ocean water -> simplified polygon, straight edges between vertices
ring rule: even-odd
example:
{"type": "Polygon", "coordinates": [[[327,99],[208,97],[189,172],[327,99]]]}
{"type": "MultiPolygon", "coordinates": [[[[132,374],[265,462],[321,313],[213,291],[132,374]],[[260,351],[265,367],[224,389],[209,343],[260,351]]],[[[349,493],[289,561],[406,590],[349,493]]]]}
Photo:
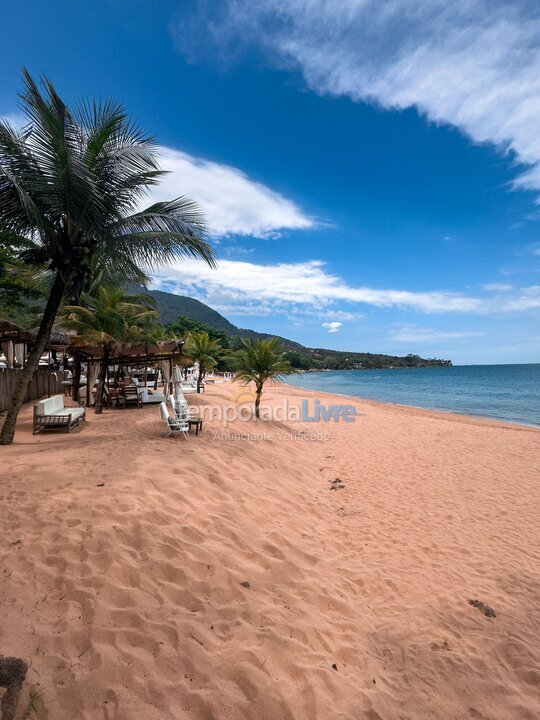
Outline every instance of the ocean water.
{"type": "Polygon", "coordinates": [[[485,417],[516,423],[540,426],[540,364],[524,364],[520,365],[482,365],[384,370],[350,370],[306,373],[286,378],[289,384],[309,390],[333,393],[425,408],[485,417]]]}

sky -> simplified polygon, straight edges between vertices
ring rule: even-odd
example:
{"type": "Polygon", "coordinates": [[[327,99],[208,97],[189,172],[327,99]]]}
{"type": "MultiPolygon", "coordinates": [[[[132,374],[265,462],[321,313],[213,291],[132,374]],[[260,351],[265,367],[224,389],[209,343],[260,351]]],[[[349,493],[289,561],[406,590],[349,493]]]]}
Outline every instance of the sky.
{"type": "Polygon", "coordinates": [[[104,0],[18,0],[3,7],[0,28],[0,114],[20,123],[21,66],[36,76],[46,73],[67,103],[94,96],[114,97],[159,144],[162,166],[170,172],[147,201],[188,195],[201,205],[220,262],[216,271],[193,259],[156,270],[152,287],[200,298],[239,326],[277,334],[313,347],[449,358],[456,364],[540,362],[540,3],[523,0],[424,0],[257,0],[186,1],[104,0]]]}

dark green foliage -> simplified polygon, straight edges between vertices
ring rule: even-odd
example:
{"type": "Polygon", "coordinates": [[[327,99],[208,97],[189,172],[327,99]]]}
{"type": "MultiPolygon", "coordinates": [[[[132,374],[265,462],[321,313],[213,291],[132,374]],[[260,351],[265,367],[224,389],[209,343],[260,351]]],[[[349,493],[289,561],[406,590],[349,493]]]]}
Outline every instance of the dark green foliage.
{"type": "MultiPolygon", "coordinates": [[[[213,338],[218,339],[224,348],[236,351],[243,348],[242,339],[256,340],[269,340],[276,336],[236,327],[216,311],[199,301],[191,298],[161,291],[147,291],[157,302],[157,306],[162,322],[167,324],[167,329],[173,329],[180,338],[186,330],[205,331],[213,338]],[[179,316],[173,323],[169,318],[176,310],[179,316]]],[[[317,348],[308,348],[296,342],[278,336],[279,343],[285,351],[285,358],[295,368],[304,370],[337,369],[374,369],[437,366],[451,366],[450,360],[425,359],[416,355],[394,356],[379,354],[339,351],[317,348]]],[[[225,358],[221,358],[218,370],[233,369],[225,366],[225,358]]]]}
{"type": "MultiPolygon", "coordinates": [[[[207,324],[186,316],[179,316],[174,322],[166,324],[166,330],[173,335],[180,338],[191,332],[197,333],[206,331],[211,339],[219,341],[220,345],[225,349],[229,349],[230,345],[229,337],[226,333],[207,324]]],[[[150,292],[149,295],[155,298],[155,294],[150,292]]]]}
{"type": "Polygon", "coordinates": [[[309,355],[295,351],[288,351],[284,353],[284,358],[290,363],[292,367],[303,370],[309,369],[313,367],[313,361],[309,355]]]}
{"type": "MultiPolygon", "coordinates": [[[[233,335],[237,328],[225,318],[217,312],[203,303],[193,298],[162,291],[153,290],[149,291],[145,290],[145,292],[153,297],[157,301],[161,322],[165,325],[176,323],[179,317],[183,317],[188,318],[192,321],[197,321],[213,329],[222,331],[228,335],[233,335]]],[[[132,289],[136,292],[140,292],[143,288],[137,287],[132,289]]]]}
{"type": "Polygon", "coordinates": [[[70,108],[64,103],[49,80],[42,77],[41,87],[23,70],[23,88],[21,103],[28,124],[21,131],[0,118],[0,234],[4,239],[23,238],[27,247],[16,257],[32,268],[42,268],[50,274],[43,312],[33,347],[17,383],[0,436],[0,444],[10,444],[13,439],[16,420],[26,392],[50,337],[54,321],[64,298],[76,305],[82,293],[93,290],[97,274],[110,278],[122,278],[125,283],[142,283],[156,266],[188,257],[201,258],[215,267],[214,252],[207,241],[203,218],[197,206],[185,197],[156,203],[141,211],[141,202],[150,187],[158,183],[163,174],[158,165],[157,147],[154,141],[135,126],[121,106],[111,101],[96,101],[70,108]]]}
{"type": "Polygon", "coordinates": [[[277,338],[255,341],[243,339],[242,344],[243,348],[236,353],[237,374],[233,380],[246,384],[253,383],[255,388],[255,417],[260,418],[260,405],[264,384],[269,380],[276,382],[281,382],[285,376],[299,372],[283,357],[283,350],[277,338]]]}
{"type": "Polygon", "coordinates": [[[33,280],[27,266],[19,260],[18,255],[24,248],[24,242],[10,239],[8,235],[0,236],[0,316],[24,327],[30,327],[36,324],[36,316],[41,311],[43,297],[41,289],[33,280]]]}

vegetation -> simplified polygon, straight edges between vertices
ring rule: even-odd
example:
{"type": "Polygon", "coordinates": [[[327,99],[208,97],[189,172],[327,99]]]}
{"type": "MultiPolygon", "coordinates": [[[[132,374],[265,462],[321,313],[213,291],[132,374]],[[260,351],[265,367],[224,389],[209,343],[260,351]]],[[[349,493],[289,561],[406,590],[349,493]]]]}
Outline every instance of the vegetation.
{"type": "Polygon", "coordinates": [[[248,340],[242,340],[243,349],[236,353],[237,373],[234,380],[247,384],[251,382],[255,383],[255,417],[260,418],[260,405],[263,388],[266,381],[270,379],[276,382],[280,382],[283,376],[299,372],[288,361],[283,358],[283,351],[276,337],[271,339],[254,341],[248,340]]]}
{"type": "Polygon", "coordinates": [[[227,349],[231,346],[229,338],[224,331],[214,328],[204,323],[185,316],[179,316],[175,322],[166,325],[166,331],[176,337],[182,338],[188,335],[188,334],[206,332],[211,339],[218,341],[222,348],[227,349]]]}
{"type": "Polygon", "coordinates": [[[394,356],[382,354],[358,353],[320,349],[304,348],[303,351],[287,351],[286,356],[294,367],[306,370],[379,369],[390,369],[435,366],[451,366],[451,360],[425,359],[417,355],[409,354],[405,356],[394,356]]]}
{"type": "MultiPolygon", "coordinates": [[[[95,409],[96,414],[102,413],[104,391],[110,358],[114,348],[123,343],[152,340],[152,324],[148,321],[156,318],[157,313],[153,307],[152,299],[147,296],[137,295],[128,295],[119,288],[100,286],[94,297],[83,292],[80,306],[65,306],[66,315],[60,319],[59,325],[65,329],[74,330],[77,334],[71,344],[74,347],[86,345],[99,345],[102,349],[102,358],[97,386],[95,409]]],[[[87,398],[90,394],[90,387],[87,387],[87,398]]]]}
{"type": "MultiPolygon", "coordinates": [[[[214,368],[221,372],[230,371],[234,371],[234,359],[229,351],[240,349],[241,343],[241,339],[236,337],[231,338],[223,331],[212,327],[204,323],[185,316],[180,316],[177,321],[166,326],[166,332],[175,337],[184,338],[188,333],[197,332],[207,332],[210,338],[217,341],[224,351],[217,357],[217,363],[214,368]]],[[[155,298],[155,294],[151,295],[155,298]]]]}
{"type": "MultiPolygon", "coordinates": [[[[207,331],[211,337],[218,339],[225,348],[240,349],[243,338],[255,341],[262,339],[268,340],[275,336],[246,329],[238,328],[217,312],[203,303],[188,297],[160,291],[149,291],[150,295],[155,298],[161,319],[170,328],[178,328],[181,337],[183,328],[207,331]],[[176,313],[178,324],[169,320],[176,313]]],[[[346,369],[373,369],[442,366],[450,366],[451,362],[447,360],[421,358],[417,355],[395,356],[379,354],[339,351],[317,348],[309,348],[285,338],[277,337],[285,351],[285,357],[293,367],[303,370],[346,369]]],[[[221,366],[223,359],[220,363],[220,369],[230,369],[221,366]]]]}
{"type": "Polygon", "coordinates": [[[42,310],[40,303],[43,297],[43,289],[31,270],[18,259],[18,254],[24,250],[26,246],[19,240],[0,235],[0,316],[5,318],[28,329],[36,324],[36,318],[42,310]]]}
{"type": "Polygon", "coordinates": [[[214,255],[206,240],[202,217],[196,205],[185,198],[157,203],[142,211],[138,209],[147,188],[157,183],[163,174],[158,168],[155,143],[132,123],[121,106],[109,101],[83,104],[73,111],[65,105],[50,82],[45,77],[43,94],[27,72],[23,70],[24,90],[20,98],[29,123],[21,132],[0,120],[0,237],[19,238],[27,247],[16,255],[18,259],[32,266],[43,267],[50,273],[51,281],[35,342],[12,399],[0,436],[0,444],[12,443],[17,418],[27,390],[47,343],[62,300],[66,297],[75,302],[89,289],[95,274],[100,272],[132,282],[144,282],[146,270],[158,264],[188,256],[199,257],[214,265],[214,255]]]}
{"type": "MultiPolygon", "coordinates": [[[[187,319],[191,322],[199,323],[212,329],[222,331],[228,336],[233,335],[238,329],[222,315],[197,299],[164,291],[151,290],[147,293],[156,300],[161,321],[165,326],[176,323],[181,318],[187,319]]],[[[139,292],[144,288],[134,287],[134,292],[139,292]]]]}
{"type": "Polygon", "coordinates": [[[223,349],[218,340],[211,338],[207,332],[204,331],[200,332],[189,332],[186,337],[183,349],[185,356],[191,360],[193,364],[197,362],[199,366],[199,371],[197,379],[197,393],[200,393],[201,386],[207,371],[213,368],[217,365],[218,358],[223,349]]]}

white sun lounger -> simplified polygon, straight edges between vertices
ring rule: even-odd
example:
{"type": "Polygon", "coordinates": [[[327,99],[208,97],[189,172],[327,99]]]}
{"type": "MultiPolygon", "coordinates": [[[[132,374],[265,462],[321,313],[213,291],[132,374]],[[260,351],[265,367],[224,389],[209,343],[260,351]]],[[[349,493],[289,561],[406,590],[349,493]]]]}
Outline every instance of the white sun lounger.
{"type": "Polygon", "coordinates": [[[173,418],[169,413],[166,403],[164,401],[160,403],[159,410],[160,418],[166,423],[167,429],[163,437],[166,438],[173,434],[183,434],[186,439],[188,437],[189,429],[189,424],[187,419],[180,419],[175,415],[173,418]]]}

